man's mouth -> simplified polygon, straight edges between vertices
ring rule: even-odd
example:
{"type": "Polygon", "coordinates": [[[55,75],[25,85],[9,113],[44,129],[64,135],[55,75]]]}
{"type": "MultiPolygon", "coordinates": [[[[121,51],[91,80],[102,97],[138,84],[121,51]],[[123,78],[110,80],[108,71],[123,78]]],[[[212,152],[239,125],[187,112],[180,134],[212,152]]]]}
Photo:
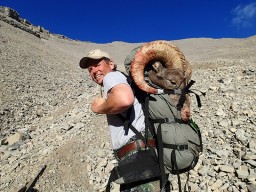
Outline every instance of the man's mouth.
{"type": "Polygon", "coordinates": [[[97,74],[99,75],[95,75],[95,79],[97,80],[103,75],[97,74]]]}

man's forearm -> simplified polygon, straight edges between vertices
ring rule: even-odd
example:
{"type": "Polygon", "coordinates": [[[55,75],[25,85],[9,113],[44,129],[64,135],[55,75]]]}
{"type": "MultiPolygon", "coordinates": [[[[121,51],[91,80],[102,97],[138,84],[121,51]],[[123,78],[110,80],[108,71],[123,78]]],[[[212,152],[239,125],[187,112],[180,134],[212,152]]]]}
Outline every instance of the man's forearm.
{"type": "Polygon", "coordinates": [[[96,112],[94,113],[107,114],[115,114],[120,113],[126,110],[133,104],[135,99],[133,93],[131,89],[128,85],[124,84],[121,84],[114,86],[110,91],[106,100],[103,98],[98,97],[97,99],[96,97],[92,103],[92,111],[96,112]]]}
{"type": "Polygon", "coordinates": [[[113,99],[107,99],[107,100],[99,105],[98,104],[98,108],[96,112],[95,110],[96,113],[103,114],[117,114],[122,112],[128,109],[132,104],[131,105],[127,105],[124,103],[120,103],[120,101],[113,101],[113,99]]]}

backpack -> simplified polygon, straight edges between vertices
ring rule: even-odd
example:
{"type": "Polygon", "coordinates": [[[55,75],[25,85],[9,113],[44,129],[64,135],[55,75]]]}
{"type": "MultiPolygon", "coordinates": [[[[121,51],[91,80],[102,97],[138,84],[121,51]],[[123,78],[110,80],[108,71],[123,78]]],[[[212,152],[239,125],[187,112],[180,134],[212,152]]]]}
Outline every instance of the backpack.
{"type": "MultiPolygon", "coordinates": [[[[153,154],[155,150],[150,145],[146,145],[150,150],[153,159],[156,159],[158,169],[156,170],[155,163],[151,166],[156,174],[154,177],[159,177],[162,191],[166,189],[168,181],[167,174],[176,174],[178,177],[179,191],[181,191],[180,175],[179,174],[187,172],[195,167],[198,161],[200,152],[202,152],[203,148],[201,133],[199,128],[192,118],[190,118],[187,123],[183,121],[180,114],[183,106],[189,93],[195,93],[198,102],[198,106],[201,107],[200,97],[194,92],[190,88],[195,82],[189,78],[190,81],[186,83],[186,86],[181,89],[163,90],[156,94],[148,93],[140,89],[134,80],[130,70],[131,64],[136,58],[141,47],[137,47],[131,51],[131,52],[126,58],[124,62],[125,68],[128,74],[127,79],[133,90],[136,97],[142,105],[145,117],[145,124],[146,128],[145,135],[143,135],[136,130],[129,122],[129,111],[125,119],[125,128],[128,132],[131,129],[145,144],[147,142],[149,132],[154,135],[157,143],[156,147],[157,151],[156,155],[153,154]],[[173,95],[179,95],[178,99],[173,99],[173,95]]],[[[144,76],[145,80],[149,85],[158,89],[162,88],[153,83],[149,77],[148,71],[152,70],[152,66],[148,65],[145,67],[144,76]]],[[[149,161],[144,159],[144,161],[135,163],[137,168],[145,166],[144,163],[149,161]]],[[[161,41],[149,42],[152,43],[165,43],[169,45],[169,42],[161,41]]],[[[131,165],[128,170],[131,172],[131,165]]],[[[174,47],[170,47],[171,50],[174,47]]]]}

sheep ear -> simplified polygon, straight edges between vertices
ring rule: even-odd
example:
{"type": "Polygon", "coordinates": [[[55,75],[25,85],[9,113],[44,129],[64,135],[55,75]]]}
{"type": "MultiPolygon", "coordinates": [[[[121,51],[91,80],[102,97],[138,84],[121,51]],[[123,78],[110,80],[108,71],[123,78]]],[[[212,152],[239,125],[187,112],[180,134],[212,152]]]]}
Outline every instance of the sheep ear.
{"type": "Polygon", "coordinates": [[[159,69],[162,65],[159,61],[155,61],[152,65],[152,66],[156,72],[159,72],[159,69]]]}

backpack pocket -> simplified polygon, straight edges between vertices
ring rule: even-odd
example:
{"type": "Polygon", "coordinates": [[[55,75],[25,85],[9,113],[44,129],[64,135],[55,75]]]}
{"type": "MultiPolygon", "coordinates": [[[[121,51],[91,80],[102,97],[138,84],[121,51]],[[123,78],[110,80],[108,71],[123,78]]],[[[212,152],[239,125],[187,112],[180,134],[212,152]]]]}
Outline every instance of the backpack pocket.
{"type": "Polygon", "coordinates": [[[119,162],[118,166],[114,167],[111,173],[107,186],[109,186],[111,182],[114,182],[118,184],[128,184],[142,182],[147,181],[145,182],[152,181],[160,178],[160,171],[158,161],[156,156],[155,153],[148,149],[146,150],[140,150],[133,154],[131,154],[119,162]]]}
{"type": "Polygon", "coordinates": [[[158,145],[159,155],[162,155],[166,173],[171,173],[173,174],[186,172],[194,168],[198,161],[199,155],[202,148],[200,129],[198,133],[190,124],[191,123],[186,124],[174,122],[166,122],[168,123],[159,124],[157,128],[158,145]],[[160,151],[161,147],[164,150],[160,151]]]}
{"type": "Polygon", "coordinates": [[[122,175],[125,184],[130,183],[141,181],[144,180],[152,179],[156,178],[160,176],[160,172],[158,163],[157,158],[152,152],[151,150],[142,150],[133,154],[128,157],[127,157],[122,161],[119,162],[119,168],[124,166],[126,170],[127,168],[127,172],[125,171],[122,175]]]}

